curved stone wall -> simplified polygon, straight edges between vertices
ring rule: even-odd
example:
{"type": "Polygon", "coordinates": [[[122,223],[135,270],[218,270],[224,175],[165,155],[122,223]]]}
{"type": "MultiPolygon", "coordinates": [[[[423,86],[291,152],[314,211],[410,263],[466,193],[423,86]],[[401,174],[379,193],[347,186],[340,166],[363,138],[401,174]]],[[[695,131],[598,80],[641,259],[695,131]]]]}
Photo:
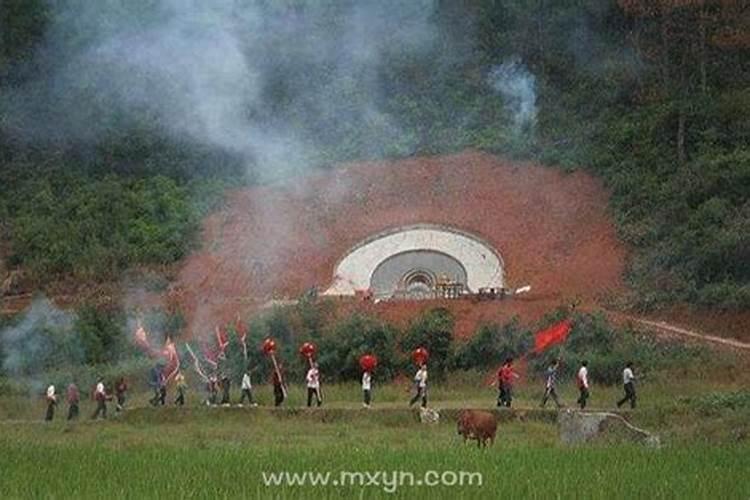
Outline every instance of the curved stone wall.
{"type": "MultiPolygon", "coordinates": [[[[483,287],[502,287],[504,283],[504,266],[500,255],[489,245],[480,238],[456,229],[438,225],[420,225],[399,228],[376,235],[362,242],[349,251],[338,263],[334,272],[334,280],[326,295],[351,295],[360,290],[372,290],[372,284],[378,285],[379,295],[387,294],[386,286],[381,286],[377,274],[374,284],[372,279],[379,267],[386,266],[400,255],[408,255],[409,265],[400,270],[407,274],[411,268],[415,270],[420,269],[431,272],[436,276],[451,269],[446,260],[441,262],[435,255],[440,254],[459,264],[465,272],[465,284],[468,291],[474,292],[483,287]]],[[[463,282],[463,275],[448,276],[455,281],[463,282]]],[[[381,283],[393,280],[389,278],[381,283]]]]}
{"type": "Polygon", "coordinates": [[[388,297],[400,292],[407,294],[410,283],[414,280],[413,274],[426,277],[423,281],[432,286],[441,279],[459,283],[466,286],[467,282],[466,270],[460,262],[450,255],[432,250],[413,250],[399,253],[388,257],[377,266],[373,272],[370,281],[370,287],[375,297],[388,297]]]}

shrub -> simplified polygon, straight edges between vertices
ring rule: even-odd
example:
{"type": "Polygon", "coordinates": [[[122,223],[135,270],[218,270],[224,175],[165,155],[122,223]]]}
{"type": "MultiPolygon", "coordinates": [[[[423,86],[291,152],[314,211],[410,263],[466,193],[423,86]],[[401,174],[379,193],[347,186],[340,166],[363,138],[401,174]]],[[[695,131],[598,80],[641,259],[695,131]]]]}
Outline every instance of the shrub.
{"type": "Polygon", "coordinates": [[[101,310],[93,306],[86,305],[78,309],[77,316],[73,326],[74,335],[80,340],[80,347],[73,344],[73,348],[78,348],[82,350],[86,364],[111,363],[120,360],[126,353],[132,353],[131,346],[125,333],[125,326],[124,315],[118,311],[110,312],[101,310]]]}
{"type": "Polygon", "coordinates": [[[561,359],[560,378],[573,378],[582,360],[587,360],[591,382],[609,385],[622,383],[621,374],[625,364],[629,361],[633,361],[640,376],[644,375],[646,370],[660,370],[687,363],[703,355],[702,351],[675,341],[659,339],[651,335],[641,334],[632,330],[617,328],[610,323],[603,314],[590,314],[580,313],[574,315],[573,327],[566,342],[530,358],[530,366],[533,372],[540,375],[553,359],[561,359]]]}
{"type": "Polygon", "coordinates": [[[444,308],[436,308],[427,311],[411,323],[401,341],[400,345],[405,354],[410,355],[412,351],[418,347],[424,347],[430,352],[429,367],[436,378],[442,377],[448,369],[452,368],[453,354],[453,336],[454,320],[450,312],[444,308]]]}
{"type": "Polygon", "coordinates": [[[482,369],[493,368],[497,366],[505,359],[509,357],[517,358],[529,351],[532,344],[532,337],[529,331],[521,327],[517,318],[513,318],[510,322],[502,325],[495,323],[481,325],[471,339],[459,347],[456,357],[456,367],[466,370],[478,368],[482,369]]]}
{"type": "Polygon", "coordinates": [[[318,336],[311,335],[311,331],[296,329],[297,313],[295,307],[275,307],[269,311],[253,319],[250,324],[247,341],[249,362],[253,370],[257,373],[259,378],[271,376],[273,366],[271,361],[261,350],[261,346],[264,339],[270,337],[276,340],[278,347],[276,359],[282,365],[288,381],[302,380],[308,368],[307,362],[300,356],[298,349],[302,342],[313,340],[319,342],[318,336]]]}
{"type": "Polygon", "coordinates": [[[355,313],[334,326],[332,331],[325,335],[321,341],[319,361],[322,374],[341,380],[359,380],[361,373],[358,360],[360,356],[366,353],[374,353],[378,356],[377,378],[389,380],[395,375],[398,365],[398,356],[395,349],[397,332],[394,327],[378,319],[358,313],[355,313]]]}
{"type": "Polygon", "coordinates": [[[750,408],[750,391],[744,390],[726,393],[718,392],[712,392],[702,396],[693,398],[688,398],[681,400],[685,403],[696,406],[705,414],[716,414],[724,410],[736,410],[750,408]]]}

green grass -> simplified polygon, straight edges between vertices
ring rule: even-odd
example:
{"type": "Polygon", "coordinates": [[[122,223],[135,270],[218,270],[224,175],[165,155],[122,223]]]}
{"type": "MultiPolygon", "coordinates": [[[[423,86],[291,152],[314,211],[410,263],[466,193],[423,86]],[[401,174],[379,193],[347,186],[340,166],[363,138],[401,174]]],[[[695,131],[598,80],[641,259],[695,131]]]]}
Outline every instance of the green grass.
{"type": "Polygon", "coordinates": [[[193,498],[381,498],[591,498],[746,498],[750,490],[750,446],[678,445],[657,450],[628,445],[563,448],[557,442],[555,426],[534,422],[515,422],[501,426],[499,440],[492,449],[482,450],[461,442],[451,421],[428,427],[396,412],[361,412],[355,417],[323,423],[305,413],[288,419],[262,410],[191,409],[186,416],[175,410],[149,410],[117,421],[68,425],[63,423],[4,425],[0,443],[3,451],[0,455],[0,498],[103,498],[193,498]],[[387,485],[334,487],[264,486],[261,472],[330,472],[337,478],[340,471],[406,471],[419,478],[429,470],[482,473],[482,486],[401,486],[392,494],[385,491],[387,485]]]}
{"type": "MultiPolygon", "coordinates": [[[[326,405],[321,409],[301,409],[302,389],[293,386],[286,410],[277,411],[266,408],[210,408],[199,404],[199,394],[191,393],[191,404],[184,408],[146,408],[147,392],[135,394],[126,413],[110,420],[93,422],[85,418],[71,425],[59,413],[54,423],[42,423],[43,403],[25,398],[0,397],[0,498],[558,498],[747,498],[750,493],[750,445],[750,408],[710,405],[715,397],[701,398],[702,393],[725,394],[743,388],[741,381],[709,384],[693,379],[686,381],[655,381],[642,387],[642,407],[626,415],[633,423],[659,433],[665,446],[657,450],[621,442],[607,442],[572,448],[560,445],[552,409],[545,414],[527,411],[537,403],[537,386],[519,386],[518,412],[501,420],[496,445],[483,451],[461,441],[449,410],[439,425],[422,425],[404,403],[407,395],[401,385],[378,386],[374,410],[359,409],[357,386],[350,384],[326,386],[326,405]],[[395,485],[379,476],[377,485],[316,486],[264,486],[262,472],[331,473],[329,480],[338,479],[341,471],[369,473],[403,471],[421,480],[425,471],[482,473],[482,485],[438,486],[395,485]]],[[[493,407],[494,391],[459,381],[435,386],[431,394],[436,408],[450,409],[465,406],[493,407]]],[[[620,389],[599,387],[593,392],[595,405],[609,410],[620,389]]],[[[270,388],[260,385],[256,392],[262,403],[269,404],[270,388]]],[[[568,402],[572,401],[575,389],[565,385],[561,392],[568,402]]],[[[94,409],[89,401],[82,408],[83,418],[94,409]]]]}

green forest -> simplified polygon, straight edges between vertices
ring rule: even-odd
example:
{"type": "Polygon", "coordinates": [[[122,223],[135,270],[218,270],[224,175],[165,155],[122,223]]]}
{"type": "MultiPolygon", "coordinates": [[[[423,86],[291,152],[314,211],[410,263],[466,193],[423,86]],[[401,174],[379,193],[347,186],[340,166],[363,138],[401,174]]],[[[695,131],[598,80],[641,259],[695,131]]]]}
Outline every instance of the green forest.
{"type": "Polygon", "coordinates": [[[363,1],[246,0],[225,3],[190,20],[189,29],[174,30],[173,2],[146,0],[87,2],[83,0],[2,0],[0,7],[0,232],[8,269],[21,268],[38,288],[58,278],[106,282],[134,266],[167,265],[184,257],[196,243],[200,218],[220,202],[225,189],[300,174],[303,168],[330,169],[343,161],[446,153],[472,148],[569,170],[584,169],[602,178],[611,192],[611,209],[621,237],[635,250],[627,273],[643,310],[677,302],[730,309],[750,309],[750,4],[741,0],[486,0],[384,1],[375,23],[361,23],[363,1]],[[204,102],[262,135],[247,149],[220,123],[198,129],[193,120],[204,102]],[[232,100],[185,100],[184,77],[192,65],[217,71],[201,71],[194,88],[217,86],[248,105],[237,108],[232,100]],[[210,28],[220,15],[235,19],[255,35],[236,44],[210,28]],[[136,50],[163,35],[174,42],[172,51],[158,57],[136,50]],[[247,62],[252,82],[238,86],[230,74],[247,62]],[[533,90],[532,108],[508,106],[527,89],[533,90]],[[274,156],[267,144],[277,144],[286,169],[268,170],[274,156]],[[528,87],[501,90],[493,83],[509,76],[528,87]],[[240,51],[223,50],[221,62],[202,48],[211,44],[240,51]],[[287,156],[284,138],[293,138],[299,154],[287,156]],[[321,46],[342,47],[337,56],[322,54],[321,46]],[[403,12],[391,20],[394,4],[403,12]]]}

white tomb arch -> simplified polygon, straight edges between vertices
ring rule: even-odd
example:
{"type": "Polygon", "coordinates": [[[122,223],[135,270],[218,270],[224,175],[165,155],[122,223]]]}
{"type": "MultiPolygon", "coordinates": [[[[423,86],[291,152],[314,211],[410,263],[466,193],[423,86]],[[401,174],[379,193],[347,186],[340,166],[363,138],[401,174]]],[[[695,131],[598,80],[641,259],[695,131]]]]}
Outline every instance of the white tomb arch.
{"type": "Polygon", "coordinates": [[[363,241],[351,249],[336,265],[333,282],[323,295],[353,295],[357,292],[369,290],[377,297],[387,297],[393,295],[399,287],[413,286],[415,291],[422,291],[432,285],[441,276],[460,282],[468,292],[476,292],[481,288],[502,288],[504,284],[504,264],[499,254],[484,240],[474,235],[446,226],[423,224],[392,229],[375,235],[363,241]]]}

